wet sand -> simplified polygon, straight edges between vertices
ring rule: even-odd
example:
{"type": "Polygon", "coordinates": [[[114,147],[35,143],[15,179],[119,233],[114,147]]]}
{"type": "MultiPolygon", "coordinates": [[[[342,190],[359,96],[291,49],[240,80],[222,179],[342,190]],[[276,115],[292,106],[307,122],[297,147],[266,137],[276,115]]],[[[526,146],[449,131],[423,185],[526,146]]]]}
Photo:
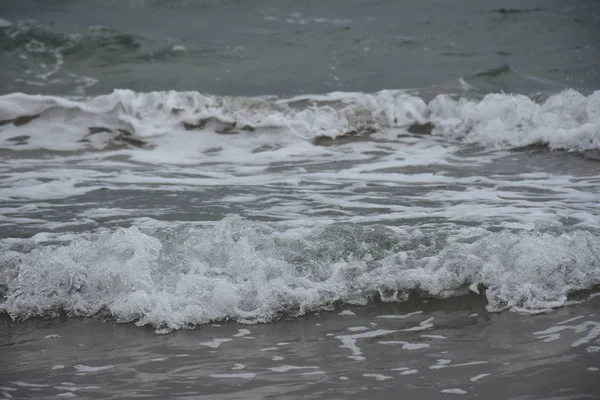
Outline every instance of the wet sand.
{"type": "Polygon", "coordinates": [[[600,388],[600,295],[584,303],[533,316],[523,316],[511,312],[488,314],[482,297],[470,295],[442,301],[415,299],[403,304],[374,303],[365,307],[343,308],[270,324],[248,325],[225,322],[160,335],[150,328],[93,319],[36,320],[13,322],[5,316],[0,319],[2,362],[0,366],[0,395],[15,398],[50,398],[55,396],[89,398],[178,398],[377,399],[400,398],[441,399],[456,397],[491,399],[566,399],[597,398],[600,388]]]}

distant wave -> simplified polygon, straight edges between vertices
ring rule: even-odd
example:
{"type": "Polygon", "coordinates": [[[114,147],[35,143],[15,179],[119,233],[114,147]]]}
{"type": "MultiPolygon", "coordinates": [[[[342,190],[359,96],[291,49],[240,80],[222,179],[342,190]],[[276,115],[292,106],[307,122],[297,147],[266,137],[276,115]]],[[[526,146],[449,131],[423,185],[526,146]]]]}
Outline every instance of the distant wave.
{"type": "Polygon", "coordinates": [[[0,96],[0,147],[13,150],[45,149],[59,151],[100,150],[117,145],[142,148],[160,146],[167,138],[185,135],[189,137],[205,134],[240,134],[238,140],[242,142],[250,134],[260,146],[272,143],[274,133],[280,146],[285,146],[286,141],[304,140],[316,144],[333,143],[340,138],[363,138],[392,129],[399,134],[429,134],[460,142],[495,148],[518,148],[534,145],[543,145],[553,150],[558,149],[580,151],[600,149],[600,90],[586,96],[573,90],[567,90],[540,100],[518,95],[496,93],[487,95],[481,101],[439,94],[428,102],[414,93],[398,90],[387,90],[371,94],[342,92],[285,99],[211,96],[195,92],[163,92],[137,93],[130,90],[116,90],[111,94],[80,100],[49,96],[37,96],[18,93],[0,96]]]}

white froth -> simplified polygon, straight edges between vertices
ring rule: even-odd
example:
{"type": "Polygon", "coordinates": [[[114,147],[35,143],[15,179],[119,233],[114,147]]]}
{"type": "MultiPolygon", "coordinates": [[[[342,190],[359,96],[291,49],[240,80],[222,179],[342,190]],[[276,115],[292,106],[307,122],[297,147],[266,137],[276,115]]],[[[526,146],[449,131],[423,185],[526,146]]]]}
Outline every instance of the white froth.
{"type": "Polygon", "coordinates": [[[226,374],[211,374],[210,376],[211,378],[222,379],[252,379],[256,377],[256,373],[230,373],[226,374]]]}
{"type": "Polygon", "coordinates": [[[393,377],[381,374],[378,374],[370,373],[368,374],[364,374],[361,376],[365,377],[369,377],[373,378],[378,381],[382,381],[390,379],[393,379],[393,377]]]}
{"type": "Polygon", "coordinates": [[[472,362],[460,363],[448,365],[450,367],[458,367],[469,366],[485,364],[490,363],[487,361],[476,361],[472,362]]]}
{"type": "Polygon", "coordinates": [[[233,339],[227,338],[216,338],[211,341],[198,343],[200,344],[199,345],[208,347],[213,348],[219,348],[221,344],[231,341],[233,339]]]}
{"type": "Polygon", "coordinates": [[[281,365],[283,366],[267,368],[272,371],[280,373],[287,372],[295,370],[312,369],[319,369],[319,367],[317,366],[303,366],[285,365],[281,365]]]}
{"type": "Polygon", "coordinates": [[[326,373],[327,372],[320,370],[316,370],[318,371],[313,371],[309,372],[301,373],[301,375],[322,375],[326,373]]]}
{"type": "Polygon", "coordinates": [[[417,350],[426,348],[430,347],[430,345],[425,343],[411,343],[403,341],[380,341],[377,343],[387,345],[395,345],[397,344],[402,345],[402,349],[407,350],[417,350]]]}
{"type": "MultiPolygon", "coordinates": [[[[597,340],[600,336],[600,323],[595,321],[585,321],[575,325],[566,325],[566,321],[560,324],[542,331],[534,332],[535,335],[544,342],[552,342],[561,338],[561,332],[566,331],[571,331],[575,334],[584,335],[572,343],[571,347],[577,347],[585,344],[589,344],[592,340],[597,340]]],[[[571,320],[575,321],[576,319],[571,320]]]]}
{"type": "Polygon", "coordinates": [[[368,338],[372,338],[386,335],[392,333],[397,332],[393,330],[384,330],[380,329],[378,330],[350,335],[341,335],[334,337],[343,343],[338,347],[349,349],[352,353],[352,355],[348,357],[357,360],[364,360],[364,357],[360,354],[362,354],[362,350],[358,347],[357,342],[358,339],[368,338]]]}
{"type": "Polygon", "coordinates": [[[551,149],[596,150],[600,148],[600,90],[587,97],[573,90],[567,90],[548,98],[543,104],[537,104],[529,98],[521,95],[493,94],[488,95],[480,102],[461,99],[457,101],[445,96],[438,96],[428,105],[431,112],[430,120],[435,126],[433,134],[457,138],[467,142],[495,147],[499,146],[522,147],[534,144],[547,144],[551,149]]]}
{"type": "Polygon", "coordinates": [[[405,319],[415,315],[421,314],[424,312],[422,311],[417,311],[415,312],[410,313],[406,314],[390,315],[380,315],[375,318],[394,319],[405,319]]]}
{"type": "Polygon", "coordinates": [[[251,334],[251,331],[247,329],[238,329],[238,333],[233,335],[233,337],[243,337],[251,334]]]}
{"type": "Polygon", "coordinates": [[[44,336],[44,339],[52,339],[61,338],[61,336],[57,334],[52,334],[44,336]]]}
{"type": "Polygon", "coordinates": [[[434,317],[431,317],[423,321],[417,326],[415,326],[410,328],[402,329],[402,331],[406,331],[410,332],[427,330],[433,327],[432,320],[433,322],[434,317]]]}
{"type": "MultiPolygon", "coordinates": [[[[357,326],[355,327],[348,327],[347,329],[354,332],[355,331],[364,331],[369,329],[368,327],[362,326],[357,326]]],[[[332,333],[331,335],[333,335],[332,333]]]]}
{"type": "Polygon", "coordinates": [[[414,369],[410,369],[400,372],[400,375],[410,375],[418,373],[418,370],[414,369]]]}
{"type": "Polygon", "coordinates": [[[107,370],[115,368],[114,367],[114,365],[96,366],[91,366],[80,364],[79,364],[74,366],[74,367],[78,372],[83,373],[90,373],[103,371],[107,370]]]}
{"type": "Polygon", "coordinates": [[[45,388],[50,386],[46,384],[38,384],[21,381],[14,381],[13,384],[20,387],[37,388],[45,388]]]}
{"type": "Polygon", "coordinates": [[[480,374],[475,376],[471,378],[470,377],[470,381],[475,382],[481,379],[490,375],[489,373],[483,373],[485,374],[480,374]]]}
{"type": "Polygon", "coordinates": [[[467,391],[457,388],[452,388],[448,389],[444,389],[440,391],[443,393],[450,394],[467,394],[467,391]]]}
{"type": "Polygon", "coordinates": [[[80,101],[48,96],[31,96],[18,93],[0,96],[0,120],[13,120],[20,117],[40,116],[24,124],[7,124],[0,127],[0,147],[9,147],[16,150],[39,149],[60,150],[103,149],[111,142],[127,142],[119,132],[123,132],[167,149],[177,145],[177,157],[170,158],[175,164],[199,158],[206,150],[217,147],[242,148],[252,143],[254,148],[273,143],[273,130],[282,135],[284,144],[299,140],[309,140],[322,136],[334,137],[367,129],[409,125],[416,120],[424,121],[422,114],[427,107],[421,99],[398,92],[386,91],[371,95],[361,94],[340,99],[334,107],[329,101],[325,105],[306,108],[293,107],[283,102],[273,102],[250,98],[205,96],[196,92],[164,92],[138,93],[128,90],[116,90],[111,94],[80,101]],[[233,129],[246,133],[247,141],[243,144],[238,140],[214,133],[233,129]],[[260,129],[266,136],[261,140],[254,134],[249,133],[260,129]],[[15,142],[12,138],[26,136],[28,140],[15,142]],[[89,128],[103,128],[91,134],[89,128]],[[203,139],[210,139],[209,146],[203,139]],[[169,140],[160,137],[169,136],[169,140]]]}
{"type": "MultiPolygon", "coordinates": [[[[553,149],[584,150],[599,150],[600,144],[600,90],[587,97],[570,89],[552,96],[540,105],[523,95],[491,94],[480,101],[463,99],[457,100],[441,95],[427,104],[420,98],[398,91],[384,91],[373,94],[355,93],[336,93],[275,101],[254,98],[209,96],[194,92],[162,92],[138,93],[128,90],[116,90],[111,94],[79,101],[49,96],[34,96],[17,93],[0,96],[0,120],[10,121],[20,117],[40,116],[26,123],[6,124],[0,127],[0,147],[16,150],[45,149],[63,151],[108,149],[110,143],[137,145],[139,139],[146,143],[145,149],[130,149],[120,153],[132,155],[141,161],[181,164],[196,163],[216,148],[231,160],[248,159],[267,156],[250,152],[265,146],[277,145],[268,155],[315,154],[328,151],[317,146],[298,146],[299,142],[312,140],[319,137],[338,137],[343,135],[377,131],[377,135],[386,135],[386,130],[405,129],[414,124],[433,123],[433,134],[490,147],[520,147],[542,143],[553,149]],[[218,132],[241,131],[241,135],[222,135],[218,132]],[[290,145],[296,146],[294,150],[284,150],[290,145]],[[301,108],[294,104],[309,103],[301,108]]],[[[57,69],[62,59],[57,58],[57,69]]]]}
{"type": "MultiPolygon", "coordinates": [[[[14,240],[1,240],[0,265],[12,273],[5,275],[6,295],[0,309],[14,317],[27,318],[63,310],[73,316],[92,316],[107,310],[119,321],[172,329],[219,320],[231,319],[243,322],[267,322],[283,313],[298,315],[324,308],[337,301],[365,305],[375,292],[389,297],[389,301],[404,301],[406,292],[416,288],[433,296],[448,297],[470,284],[485,285],[489,311],[501,311],[507,309],[537,311],[564,305],[571,291],[587,289],[600,283],[600,270],[594,267],[600,262],[600,238],[587,231],[575,231],[558,235],[534,232],[490,232],[469,243],[452,242],[438,248],[421,246],[417,253],[412,246],[426,238],[419,231],[409,233],[382,227],[363,227],[349,224],[311,228],[293,228],[250,221],[232,215],[210,227],[184,227],[144,233],[135,227],[73,235],[70,244],[45,244],[32,241],[33,250],[23,253],[11,249],[14,240]],[[387,250],[388,242],[395,250],[387,250]]],[[[597,335],[597,326],[589,320],[580,326],[560,325],[546,332],[535,333],[542,339],[550,340],[565,329],[588,332],[581,342],[588,342],[597,335]]],[[[417,332],[433,328],[433,319],[429,318],[402,331],[417,332]]],[[[223,338],[201,344],[213,348],[232,338],[223,338]]],[[[348,344],[363,336],[341,336],[348,344]]]]}

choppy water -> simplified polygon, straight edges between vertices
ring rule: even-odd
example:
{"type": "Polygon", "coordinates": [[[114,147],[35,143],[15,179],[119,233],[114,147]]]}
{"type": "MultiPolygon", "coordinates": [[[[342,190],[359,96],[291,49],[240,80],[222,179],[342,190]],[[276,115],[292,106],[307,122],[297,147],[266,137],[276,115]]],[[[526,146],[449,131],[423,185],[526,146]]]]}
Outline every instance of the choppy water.
{"type": "MultiPolygon", "coordinates": [[[[446,2],[341,2],[125,1],[101,2],[6,2],[0,9],[0,310],[15,321],[4,320],[2,345],[16,362],[3,368],[2,394],[53,396],[95,386],[87,374],[114,372],[107,386],[84,396],[133,395],[143,380],[144,363],[101,356],[96,347],[76,355],[55,340],[91,323],[103,338],[124,334],[123,347],[139,348],[141,359],[172,360],[182,345],[209,391],[185,390],[179,362],[154,371],[173,396],[196,397],[201,393],[251,397],[312,395],[349,397],[374,381],[387,384],[377,398],[408,383],[409,395],[437,397],[472,393],[473,381],[489,382],[478,394],[516,381],[517,371],[558,375],[563,364],[573,371],[542,394],[544,380],[532,379],[529,387],[517,385],[501,399],[529,395],[574,397],[592,395],[596,387],[581,377],[594,373],[599,336],[595,297],[600,281],[600,74],[597,67],[600,14],[597,1],[549,2],[450,5],[446,2]],[[245,329],[261,331],[265,348],[289,341],[293,352],[309,358],[324,354],[353,360],[351,379],[342,370],[348,361],[265,364],[261,353],[235,343],[250,335],[245,329]],[[486,363],[494,368],[446,380],[418,372],[486,363]],[[278,382],[271,394],[268,375],[291,371],[321,375],[316,392],[302,377],[278,382]],[[356,343],[375,343],[400,348],[378,368],[370,364],[374,356],[356,343]],[[56,343],[62,364],[42,357],[23,368],[20,363],[43,343],[56,343]],[[163,357],[139,342],[135,332],[167,333],[163,357]],[[497,352],[476,350],[493,342],[486,334],[523,350],[499,363],[497,352]],[[547,344],[560,338],[568,319],[579,322],[567,329],[576,335],[553,349],[547,344]],[[359,324],[347,325],[342,309],[361,315],[359,324]],[[299,337],[288,329],[328,326],[299,337]],[[539,362],[516,368],[539,352],[548,354],[539,362]],[[228,333],[221,337],[207,327],[222,323],[228,333]],[[136,323],[115,326],[77,318],[136,323]],[[75,369],[81,382],[57,374],[75,369]],[[215,349],[209,358],[197,358],[206,347],[215,349]],[[399,365],[404,350],[417,355],[399,365]],[[116,383],[124,378],[130,386],[123,392],[116,383]],[[397,325],[410,312],[412,325],[397,325]],[[230,378],[250,386],[221,384],[230,378]],[[464,335],[471,337],[469,346],[459,345],[464,335]],[[346,390],[334,389],[345,376],[346,390]],[[331,336],[331,346],[315,345],[331,336]],[[526,326],[529,333],[522,337],[515,333],[526,326]],[[238,355],[220,351],[230,345],[238,355]],[[236,324],[269,323],[243,328],[236,324]]],[[[100,340],[89,333],[80,342],[100,340]]]]}

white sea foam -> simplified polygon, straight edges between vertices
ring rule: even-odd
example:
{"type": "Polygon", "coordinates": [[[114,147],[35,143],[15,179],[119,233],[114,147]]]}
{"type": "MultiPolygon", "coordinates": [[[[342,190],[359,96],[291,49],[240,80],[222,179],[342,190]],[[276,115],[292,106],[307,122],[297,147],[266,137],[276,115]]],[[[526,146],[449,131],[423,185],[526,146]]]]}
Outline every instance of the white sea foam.
{"type": "Polygon", "coordinates": [[[387,345],[393,345],[397,344],[402,345],[402,349],[407,350],[417,350],[426,348],[430,347],[430,345],[425,343],[411,343],[403,341],[380,341],[377,343],[387,345]]]}
{"type": "MultiPolygon", "coordinates": [[[[570,292],[590,288],[600,283],[600,239],[591,232],[579,231],[557,234],[521,231],[490,232],[469,243],[436,241],[419,231],[408,232],[395,228],[346,224],[309,228],[254,222],[231,215],[211,227],[183,227],[144,233],[135,227],[72,235],[73,241],[65,244],[31,243],[21,250],[14,239],[0,240],[3,298],[0,309],[17,319],[66,311],[69,315],[86,316],[109,313],[119,322],[134,321],[138,324],[173,329],[230,318],[242,322],[265,322],[282,314],[297,315],[325,308],[337,301],[353,304],[366,304],[375,294],[388,301],[403,301],[408,291],[417,289],[431,296],[446,297],[461,293],[472,284],[485,286],[489,311],[513,310],[534,312],[564,305],[570,292]]],[[[537,335],[548,338],[570,329],[588,333],[578,344],[597,336],[597,327],[588,321],[576,326],[562,325],[537,335]]],[[[380,330],[338,337],[359,357],[361,352],[355,345],[357,338],[381,334],[380,330]]],[[[430,318],[401,330],[405,332],[416,332],[431,329],[434,320],[430,318]]],[[[213,348],[232,338],[224,338],[200,344],[213,348]]]]}
{"type": "Polygon", "coordinates": [[[405,319],[415,315],[418,315],[423,313],[423,311],[418,311],[414,312],[405,314],[385,315],[380,315],[375,318],[394,319],[405,319]]]}
{"type": "Polygon", "coordinates": [[[210,377],[220,379],[233,379],[237,378],[242,379],[252,379],[256,377],[256,373],[229,373],[225,374],[211,374],[210,377]]]}
{"type": "Polygon", "coordinates": [[[265,148],[270,156],[290,153],[284,149],[293,143],[292,153],[317,153],[325,150],[314,146],[300,146],[300,142],[318,138],[374,134],[391,139],[412,125],[433,123],[433,135],[485,146],[511,148],[543,143],[553,149],[600,150],[600,90],[586,96],[570,89],[552,96],[540,104],[525,96],[506,94],[490,94],[480,101],[452,98],[441,94],[427,104],[423,99],[400,91],[387,90],[372,94],[358,93],[343,93],[278,100],[204,95],[196,92],[163,92],[137,93],[130,90],[117,90],[110,94],[83,100],[77,100],[48,96],[35,96],[16,93],[0,96],[0,121],[16,121],[0,126],[0,147],[16,150],[44,149],[66,151],[107,149],[113,145],[146,147],[128,153],[148,162],[196,163],[210,157],[210,153],[219,153],[232,160],[266,157],[247,151],[265,148]],[[225,135],[216,133],[237,133],[241,135],[225,135]]]}
{"type": "Polygon", "coordinates": [[[479,374],[471,378],[470,379],[471,382],[475,382],[481,379],[490,375],[489,373],[482,373],[484,374],[479,374]]]}
{"type": "Polygon", "coordinates": [[[270,370],[274,372],[280,372],[278,373],[288,372],[293,370],[314,369],[319,369],[319,367],[317,366],[302,366],[284,365],[280,365],[282,366],[267,368],[270,370]]]}
{"type": "Polygon", "coordinates": [[[357,344],[357,339],[371,338],[383,336],[392,333],[397,332],[393,330],[384,330],[380,329],[380,330],[371,331],[357,334],[347,335],[341,335],[334,337],[341,341],[342,345],[340,347],[349,349],[353,353],[348,357],[360,361],[365,359],[362,355],[362,351],[357,344]]]}
{"type": "Polygon", "coordinates": [[[454,100],[446,96],[438,96],[428,105],[431,112],[430,121],[435,125],[434,134],[457,138],[472,143],[495,147],[499,146],[520,147],[536,144],[545,144],[554,149],[572,149],[577,150],[600,149],[600,90],[587,97],[573,90],[567,90],[549,98],[540,105],[529,98],[521,95],[491,94],[479,102],[464,99],[454,100]]]}
{"type": "Polygon", "coordinates": [[[378,381],[382,381],[390,379],[393,379],[393,377],[381,374],[377,374],[371,373],[369,374],[364,374],[361,376],[365,377],[369,377],[373,378],[378,381]]]}
{"type": "Polygon", "coordinates": [[[412,375],[418,373],[418,370],[414,369],[408,369],[401,372],[400,371],[400,375],[412,375]]]}
{"type": "Polygon", "coordinates": [[[44,339],[52,339],[61,338],[61,336],[57,334],[52,334],[44,336],[44,339]]]}
{"type": "MultiPolygon", "coordinates": [[[[587,344],[600,337],[600,323],[595,321],[588,320],[575,325],[567,325],[567,323],[576,321],[579,318],[574,318],[567,321],[564,321],[554,326],[542,331],[534,332],[535,335],[544,342],[552,342],[560,339],[563,332],[571,332],[580,335],[585,334],[584,336],[579,338],[572,343],[571,347],[576,347],[587,344]]],[[[596,346],[590,346],[593,348],[596,346]]],[[[593,350],[589,352],[595,352],[593,350]]]]}
{"type": "Polygon", "coordinates": [[[452,388],[448,389],[444,389],[440,391],[443,393],[450,394],[467,394],[467,391],[457,388],[452,388]]]}
{"type": "Polygon", "coordinates": [[[75,369],[80,373],[90,373],[103,371],[113,369],[114,367],[113,365],[97,366],[91,366],[80,364],[74,366],[75,369]]]}
{"type": "MultiPolygon", "coordinates": [[[[354,332],[355,331],[365,331],[369,329],[368,327],[362,326],[356,326],[354,327],[348,327],[347,329],[354,332]]],[[[331,335],[333,335],[332,333],[331,335]]]]}
{"type": "Polygon", "coordinates": [[[227,338],[216,338],[211,341],[198,343],[200,345],[212,348],[219,348],[222,343],[225,343],[230,341],[233,339],[227,338]]]}

